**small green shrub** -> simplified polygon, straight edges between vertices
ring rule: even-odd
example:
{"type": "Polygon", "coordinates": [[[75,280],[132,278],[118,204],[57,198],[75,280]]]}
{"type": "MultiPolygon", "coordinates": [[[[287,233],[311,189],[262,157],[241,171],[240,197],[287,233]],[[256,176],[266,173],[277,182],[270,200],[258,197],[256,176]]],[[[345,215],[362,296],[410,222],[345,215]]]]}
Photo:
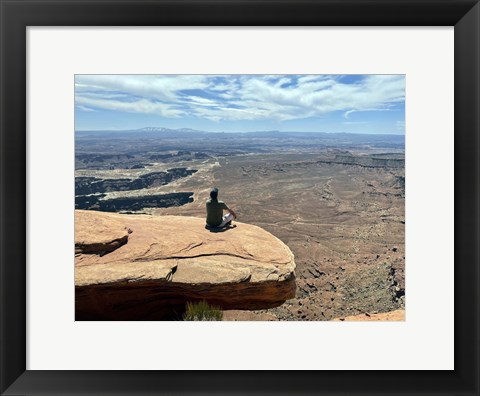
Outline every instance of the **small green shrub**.
{"type": "Polygon", "coordinates": [[[202,301],[194,303],[187,302],[186,311],[183,317],[185,321],[221,321],[223,316],[222,311],[217,307],[211,306],[205,301],[202,301]]]}

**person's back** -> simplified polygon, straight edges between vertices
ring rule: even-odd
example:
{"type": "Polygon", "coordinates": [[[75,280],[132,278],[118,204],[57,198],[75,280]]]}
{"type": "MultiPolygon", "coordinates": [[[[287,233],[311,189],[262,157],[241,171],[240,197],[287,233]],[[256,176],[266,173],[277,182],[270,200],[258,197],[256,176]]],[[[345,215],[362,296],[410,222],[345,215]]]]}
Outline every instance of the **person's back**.
{"type": "Polygon", "coordinates": [[[216,227],[220,226],[223,220],[223,209],[228,210],[227,205],[222,201],[214,200],[210,199],[206,201],[207,216],[206,221],[208,225],[216,227]]]}
{"type": "Polygon", "coordinates": [[[206,213],[207,211],[206,221],[207,225],[213,227],[224,227],[228,223],[232,221],[236,216],[234,212],[222,201],[218,201],[218,189],[214,188],[210,194],[210,199],[207,200],[206,205],[206,213]],[[228,210],[229,214],[223,217],[223,210],[228,210]]]}

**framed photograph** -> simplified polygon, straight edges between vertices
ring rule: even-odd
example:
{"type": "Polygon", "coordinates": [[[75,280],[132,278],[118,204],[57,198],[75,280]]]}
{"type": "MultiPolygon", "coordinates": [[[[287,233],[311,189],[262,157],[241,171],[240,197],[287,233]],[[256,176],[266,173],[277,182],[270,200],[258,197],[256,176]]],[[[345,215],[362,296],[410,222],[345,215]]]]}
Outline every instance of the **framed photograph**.
{"type": "Polygon", "coordinates": [[[403,321],[405,317],[405,74],[332,75],[318,74],[134,74],[75,75],[75,321],[221,320],[226,321],[403,321]],[[102,129],[118,123],[120,129],[102,129]]]}
{"type": "Polygon", "coordinates": [[[1,6],[1,283],[1,394],[196,394],[225,393],[362,394],[369,393],[478,395],[478,181],[480,5],[475,1],[365,2],[361,1],[239,2],[97,1],[2,1],[1,6]]]}

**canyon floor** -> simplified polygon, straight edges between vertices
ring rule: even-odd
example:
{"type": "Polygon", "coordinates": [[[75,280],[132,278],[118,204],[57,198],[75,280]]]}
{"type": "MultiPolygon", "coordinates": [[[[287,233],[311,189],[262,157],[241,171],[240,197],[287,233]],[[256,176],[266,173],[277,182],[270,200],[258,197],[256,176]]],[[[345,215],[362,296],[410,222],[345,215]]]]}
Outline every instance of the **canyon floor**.
{"type": "Polygon", "coordinates": [[[175,190],[194,191],[194,201],[182,206],[150,210],[153,215],[171,214],[204,217],[205,203],[212,185],[218,187],[220,199],[236,211],[240,221],[257,225],[272,233],[288,245],[295,255],[297,284],[297,296],[276,309],[248,313],[249,320],[269,318],[273,320],[326,320],[361,314],[375,314],[403,308],[405,304],[404,189],[402,183],[403,169],[363,166],[337,163],[319,162],[317,155],[276,154],[231,157],[204,163],[196,174],[163,188],[164,192],[175,190]]]}

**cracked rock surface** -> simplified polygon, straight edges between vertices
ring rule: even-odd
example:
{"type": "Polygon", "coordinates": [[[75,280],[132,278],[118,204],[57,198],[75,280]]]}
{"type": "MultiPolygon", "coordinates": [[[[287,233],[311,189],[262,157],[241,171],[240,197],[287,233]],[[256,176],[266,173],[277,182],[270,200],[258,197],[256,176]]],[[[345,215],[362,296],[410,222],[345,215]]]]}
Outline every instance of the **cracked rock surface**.
{"type": "Polygon", "coordinates": [[[264,309],[278,306],[295,295],[294,257],[289,248],[275,236],[257,226],[235,222],[235,227],[222,232],[212,232],[206,229],[204,218],[177,216],[135,216],[93,211],[77,210],[75,214],[75,254],[76,320],[147,320],[179,318],[187,301],[205,300],[224,309],[264,309]]]}

